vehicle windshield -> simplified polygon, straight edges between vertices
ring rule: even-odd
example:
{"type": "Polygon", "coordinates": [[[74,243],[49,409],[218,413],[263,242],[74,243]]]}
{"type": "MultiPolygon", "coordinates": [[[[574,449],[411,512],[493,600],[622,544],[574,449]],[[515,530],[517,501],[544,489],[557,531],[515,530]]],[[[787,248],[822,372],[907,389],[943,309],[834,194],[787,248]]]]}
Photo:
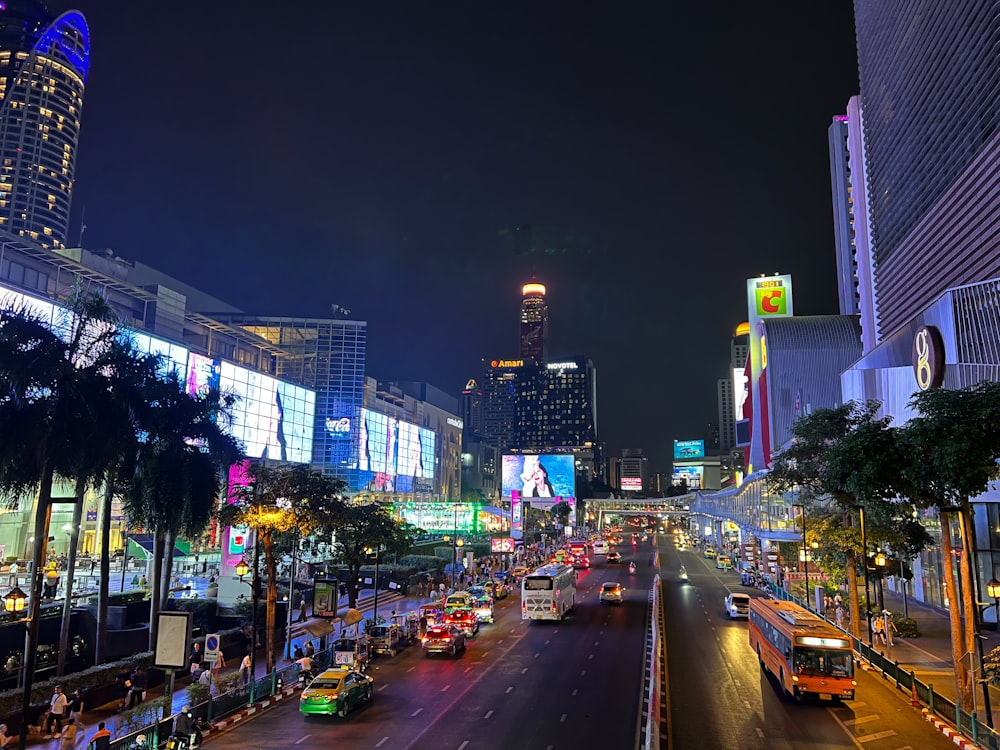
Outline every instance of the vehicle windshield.
{"type": "Polygon", "coordinates": [[[796,674],[811,676],[853,677],[853,659],[851,650],[837,651],[825,649],[796,648],[793,653],[793,669],[796,674]]]}
{"type": "Polygon", "coordinates": [[[384,637],[388,634],[388,628],[385,626],[375,626],[370,631],[370,635],[377,638],[384,637]]]}
{"type": "Polygon", "coordinates": [[[356,650],[356,642],[352,641],[339,641],[334,644],[334,650],[340,652],[352,652],[356,650]]]}
{"type": "Polygon", "coordinates": [[[335,690],[339,689],[341,681],[339,678],[324,678],[315,680],[309,685],[309,689],[314,690],[335,690]]]}
{"type": "Polygon", "coordinates": [[[551,578],[547,577],[539,577],[529,576],[524,579],[523,586],[525,590],[551,590],[553,587],[553,582],[551,578]]]}

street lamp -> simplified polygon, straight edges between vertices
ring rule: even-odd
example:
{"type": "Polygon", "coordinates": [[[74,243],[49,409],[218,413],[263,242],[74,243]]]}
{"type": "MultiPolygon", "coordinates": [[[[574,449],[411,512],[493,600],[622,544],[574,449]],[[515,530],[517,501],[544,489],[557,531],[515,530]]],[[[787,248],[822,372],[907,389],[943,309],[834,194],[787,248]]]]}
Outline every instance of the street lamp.
{"type": "Polygon", "coordinates": [[[455,543],[455,551],[454,562],[455,568],[454,566],[453,570],[457,570],[457,566],[460,552],[464,544],[464,540],[460,538],[456,538],[455,543]]]}
{"type": "Polygon", "coordinates": [[[808,559],[808,552],[806,544],[806,517],[804,504],[793,504],[791,507],[799,509],[799,514],[802,521],[802,539],[801,560],[803,564],[805,579],[805,601],[807,608],[809,604],[809,582],[808,559]]]}
{"type": "Polygon", "coordinates": [[[873,635],[870,586],[869,579],[868,549],[867,544],[865,516],[865,511],[864,506],[856,505],[855,507],[859,512],[860,522],[862,537],[862,556],[864,563],[864,573],[866,600],[866,614],[869,646],[873,648],[873,635]]]}
{"type": "Polygon", "coordinates": [[[16,586],[3,597],[4,601],[4,608],[7,613],[20,613],[26,608],[27,596],[20,588],[16,586]]]}
{"type": "Polygon", "coordinates": [[[248,583],[252,588],[251,603],[252,608],[251,619],[252,632],[249,645],[250,651],[250,701],[253,702],[256,685],[256,662],[258,599],[258,572],[257,547],[257,534],[254,533],[254,552],[253,575],[251,582],[247,582],[243,580],[251,569],[245,558],[241,558],[240,562],[235,566],[235,571],[241,583],[248,583]]]}
{"type": "Polygon", "coordinates": [[[995,616],[997,623],[1000,623],[1000,582],[994,576],[986,585],[987,595],[994,600],[995,616]]]}
{"type": "Polygon", "coordinates": [[[379,577],[380,552],[380,544],[373,550],[370,546],[364,549],[369,558],[374,557],[375,565],[374,594],[373,615],[372,620],[373,624],[378,625],[378,607],[379,577]]]}

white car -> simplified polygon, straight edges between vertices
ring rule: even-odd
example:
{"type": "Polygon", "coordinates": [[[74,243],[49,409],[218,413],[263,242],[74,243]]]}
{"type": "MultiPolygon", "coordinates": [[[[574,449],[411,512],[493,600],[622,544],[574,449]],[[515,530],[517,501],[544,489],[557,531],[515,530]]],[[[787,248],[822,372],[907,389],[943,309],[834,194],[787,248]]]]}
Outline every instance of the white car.
{"type": "Polygon", "coordinates": [[[623,605],[625,588],[619,583],[615,582],[604,582],[601,587],[599,597],[601,604],[607,603],[623,605]]]}
{"type": "Polygon", "coordinates": [[[730,593],[724,599],[725,608],[730,619],[743,618],[748,618],[750,596],[744,593],[730,593]]]}

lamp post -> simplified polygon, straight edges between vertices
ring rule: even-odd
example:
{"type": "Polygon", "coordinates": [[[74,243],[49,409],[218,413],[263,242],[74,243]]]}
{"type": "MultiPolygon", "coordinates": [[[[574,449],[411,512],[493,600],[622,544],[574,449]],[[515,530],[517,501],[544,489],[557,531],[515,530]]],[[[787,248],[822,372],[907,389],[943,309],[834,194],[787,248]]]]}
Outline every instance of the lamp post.
{"type": "Polygon", "coordinates": [[[865,511],[863,506],[857,505],[859,513],[862,538],[862,545],[864,568],[864,573],[866,600],[866,614],[869,646],[873,647],[871,599],[869,577],[868,552],[867,543],[865,517],[865,511]]]}
{"type": "MultiPolygon", "coordinates": [[[[249,584],[252,590],[251,601],[252,610],[251,617],[251,624],[252,632],[249,645],[250,651],[250,702],[253,703],[256,684],[256,664],[258,593],[257,535],[255,532],[253,576],[249,584]]],[[[241,582],[246,583],[243,579],[251,569],[244,556],[236,566],[235,571],[241,582]]]]}
{"type": "Polygon", "coordinates": [[[374,589],[374,598],[372,622],[376,625],[378,624],[378,602],[379,582],[380,544],[373,550],[370,546],[364,549],[370,559],[374,555],[375,566],[374,589]]]}
{"type": "Polygon", "coordinates": [[[882,551],[878,551],[874,557],[874,564],[879,573],[877,584],[878,586],[878,607],[880,613],[884,611],[884,594],[883,585],[884,571],[887,564],[887,557],[882,551]]]}
{"type": "Polygon", "coordinates": [[[805,595],[805,601],[807,608],[809,605],[809,581],[808,558],[808,552],[806,540],[806,520],[805,507],[801,504],[794,504],[790,507],[798,508],[802,523],[802,539],[801,560],[803,564],[804,573],[805,595]]]}
{"type": "Polygon", "coordinates": [[[995,616],[996,622],[1000,625],[1000,582],[994,576],[986,585],[987,595],[994,600],[995,616]]]}

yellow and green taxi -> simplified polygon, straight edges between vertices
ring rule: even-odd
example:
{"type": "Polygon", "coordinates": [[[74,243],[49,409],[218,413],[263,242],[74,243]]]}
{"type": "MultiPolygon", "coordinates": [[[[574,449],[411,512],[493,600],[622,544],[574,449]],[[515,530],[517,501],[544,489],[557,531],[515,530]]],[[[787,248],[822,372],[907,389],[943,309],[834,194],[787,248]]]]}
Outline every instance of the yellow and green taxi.
{"type": "Polygon", "coordinates": [[[300,694],[300,712],[304,715],[337,715],[343,718],[349,711],[363,703],[370,701],[374,694],[373,678],[353,670],[341,668],[327,669],[314,679],[300,694]]]}

